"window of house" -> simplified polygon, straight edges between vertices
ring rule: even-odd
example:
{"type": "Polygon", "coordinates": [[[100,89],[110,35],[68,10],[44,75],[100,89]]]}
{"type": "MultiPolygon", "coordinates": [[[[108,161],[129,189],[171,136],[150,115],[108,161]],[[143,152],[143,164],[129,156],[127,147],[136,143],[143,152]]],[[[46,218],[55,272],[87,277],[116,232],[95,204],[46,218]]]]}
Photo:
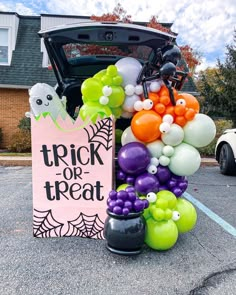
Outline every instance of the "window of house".
{"type": "Polygon", "coordinates": [[[9,40],[8,29],[2,28],[0,28],[0,64],[8,64],[9,62],[9,40]]]}

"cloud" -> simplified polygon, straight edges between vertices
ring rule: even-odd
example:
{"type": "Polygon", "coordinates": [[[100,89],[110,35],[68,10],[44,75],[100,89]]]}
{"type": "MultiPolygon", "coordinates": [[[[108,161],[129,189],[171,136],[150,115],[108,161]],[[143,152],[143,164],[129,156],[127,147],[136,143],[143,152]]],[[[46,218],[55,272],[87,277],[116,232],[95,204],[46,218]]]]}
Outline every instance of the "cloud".
{"type": "Polygon", "coordinates": [[[179,1],[173,0],[158,1],[142,0],[131,0],[127,1],[117,0],[97,0],[99,1],[90,0],[24,0],[19,3],[13,0],[2,0],[0,6],[0,10],[7,11],[14,11],[23,14],[35,14],[46,13],[68,15],[83,15],[87,16],[94,15],[100,15],[111,12],[118,3],[121,3],[122,7],[131,15],[133,20],[138,21],[149,21],[152,15],[158,16],[159,22],[169,22],[173,23],[172,30],[178,33],[177,41],[179,45],[189,45],[195,50],[201,53],[207,62],[211,63],[219,57],[223,57],[226,45],[232,42],[234,29],[236,25],[236,17],[235,0],[216,0],[212,1],[202,0],[183,0],[179,1]]]}

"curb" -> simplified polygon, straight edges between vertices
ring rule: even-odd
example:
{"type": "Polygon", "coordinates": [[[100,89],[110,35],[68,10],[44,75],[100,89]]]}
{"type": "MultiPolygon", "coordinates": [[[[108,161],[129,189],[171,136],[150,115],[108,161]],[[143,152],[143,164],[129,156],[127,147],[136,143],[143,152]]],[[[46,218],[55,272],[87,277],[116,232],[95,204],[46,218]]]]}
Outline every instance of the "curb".
{"type": "MultiPolygon", "coordinates": [[[[32,158],[30,157],[14,157],[4,156],[0,156],[0,166],[32,166],[32,158]]],[[[203,167],[208,166],[217,166],[219,165],[217,161],[213,158],[202,158],[201,162],[201,166],[203,167]]]]}

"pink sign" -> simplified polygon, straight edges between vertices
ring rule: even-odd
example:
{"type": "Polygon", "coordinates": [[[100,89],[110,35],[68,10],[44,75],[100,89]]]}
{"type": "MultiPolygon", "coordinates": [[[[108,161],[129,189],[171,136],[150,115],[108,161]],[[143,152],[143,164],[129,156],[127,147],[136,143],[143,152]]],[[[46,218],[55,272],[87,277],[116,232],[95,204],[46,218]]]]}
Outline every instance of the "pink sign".
{"type": "Polygon", "coordinates": [[[108,118],[97,121],[96,124],[86,124],[79,118],[74,122],[68,117],[64,120],[59,118],[55,123],[49,115],[45,117],[41,116],[38,120],[31,118],[32,140],[33,199],[33,231],[35,237],[60,237],[75,236],[99,239],[104,239],[103,232],[103,228],[106,217],[106,202],[109,191],[112,189],[113,164],[114,128],[113,120],[108,118]]]}

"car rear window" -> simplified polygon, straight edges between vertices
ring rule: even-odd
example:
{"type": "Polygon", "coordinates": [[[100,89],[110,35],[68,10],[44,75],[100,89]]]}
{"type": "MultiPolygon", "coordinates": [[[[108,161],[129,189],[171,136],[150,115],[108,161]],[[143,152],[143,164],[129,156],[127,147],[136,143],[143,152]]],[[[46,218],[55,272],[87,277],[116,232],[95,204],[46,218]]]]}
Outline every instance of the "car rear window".
{"type": "Polygon", "coordinates": [[[62,46],[64,53],[68,63],[73,65],[81,63],[79,62],[84,62],[84,57],[89,56],[93,56],[107,58],[114,56],[118,57],[122,57],[127,56],[132,57],[144,61],[148,60],[151,53],[153,49],[149,47],[144,45],[116,46],[106,46],[91,44],[70,43],[62,46]]]}

